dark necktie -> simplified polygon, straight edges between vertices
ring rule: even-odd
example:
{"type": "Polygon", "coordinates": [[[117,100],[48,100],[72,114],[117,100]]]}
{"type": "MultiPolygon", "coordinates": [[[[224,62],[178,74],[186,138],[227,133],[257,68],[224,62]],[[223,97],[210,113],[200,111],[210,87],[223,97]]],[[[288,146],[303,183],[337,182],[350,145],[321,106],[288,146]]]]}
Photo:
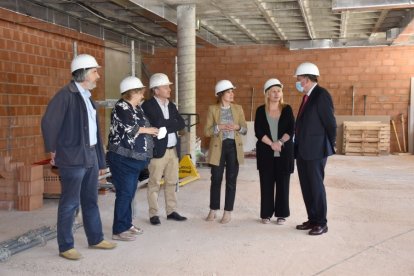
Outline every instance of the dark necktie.
{"type": "Polygon", "coordinates": [[[297,117],[298,118],[299,118],[303,111],[309,97],[306,93],[303,97],[302,102],[300,106],[299,111],[297,117]]]}

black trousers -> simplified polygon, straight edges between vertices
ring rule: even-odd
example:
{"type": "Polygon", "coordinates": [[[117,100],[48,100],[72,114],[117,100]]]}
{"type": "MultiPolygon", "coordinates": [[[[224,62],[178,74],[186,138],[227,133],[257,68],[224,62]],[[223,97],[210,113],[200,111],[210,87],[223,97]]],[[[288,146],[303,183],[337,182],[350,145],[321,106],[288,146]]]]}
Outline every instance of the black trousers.
{"type": "Polygon", "coordinates": [[[239,170],[239,164],[237,158],[237,153],[235,141],[232,139],[225,139],[222,143],[222,149],[220,161],[219,166],[211,165],[211,177],[210,200],[210,210],[216,210],[220,209],[221,185],[225,168],[226,171],[226,179],[225,200],[224,211],[232,211],[234,206],[236,187],[237,178],[239,170]]]}
{"type": "Polygon", "coordinates": [[[327,162],[327,158],[312,160],[303,160],[299,154],[297,157],[297,166],[301,189],[302,193],[308,216],[308,220],[315,225],[325,226],[327,223],[327,204],[325,187],[323,182],[324,180],[324,170],[327,162]]]}
{"type": "Polygon", "coordinates": [[[260,218],[271,218],[273,214],[277,217],[281,217],[284,218],[290,216],[289,201],[289,193],[290,173],[282,173],[280,170],[280,166],[281,166],[279,157],[274,157],[273,162],[273,166],[272,170],[259,169],[260,185],[261,201],[260,218]]]}

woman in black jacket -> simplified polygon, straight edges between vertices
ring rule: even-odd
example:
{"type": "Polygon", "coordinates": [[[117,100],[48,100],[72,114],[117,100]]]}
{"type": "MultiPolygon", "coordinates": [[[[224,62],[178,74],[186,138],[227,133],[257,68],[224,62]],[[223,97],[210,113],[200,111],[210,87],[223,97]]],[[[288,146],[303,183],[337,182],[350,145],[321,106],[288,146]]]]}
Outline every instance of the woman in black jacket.
{"type": "Polygon", "coordinates": [[[261,197],[261,207],[260,216],[264,224],[270,223],[270,219],[274,214],[277,219],[276,224],[284,224],[286,217],[290,216],[289,203],[289,189],[290,175],[293,171],[294,167],[293,138],[295,121],[291,106],[283,102],[283,86],[278,79],[270,79],[264,84],[265,104],[257,108],[255,120],[255,134],[258,140],[256,145],[257,163],[257,169],[259,169],[261,197]]]}
{"type": "Polygon", "coordinates": [[[115,187],[116,195],[115,201],[114,216],[112,231],[114,240],[131,241],[135,240],[136,235],[142,234],[143,230],[137,227],[132,224],[132,211],[131,204],[137,188],[139,174],[146,168],[149,161],[153,156],[153,136],[157,135],[158,129],[151,126],[148,120],[140,106],[141,101],[143,100],[145,89],[140,79],[133,76],[128,76],[120,84],[121,99],[115,105],[111,114],[111,122],[110,131],[108,139],[108,148],[107,157],[112,176],[112,181],[115,187]]]}

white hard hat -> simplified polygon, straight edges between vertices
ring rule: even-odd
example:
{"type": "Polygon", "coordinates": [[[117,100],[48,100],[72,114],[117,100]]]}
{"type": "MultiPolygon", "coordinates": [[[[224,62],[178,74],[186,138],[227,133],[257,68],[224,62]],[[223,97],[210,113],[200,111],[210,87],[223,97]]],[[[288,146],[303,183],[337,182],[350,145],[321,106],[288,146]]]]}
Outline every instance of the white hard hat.
{"type": "Polygon", "coordinates": [[[174,83],[170,82],[168,76],[162,73],[155,73],[157,74],[153,74],[150,78],[150,89],[154,88],[155,87],[166,85],[170,85],[174,83]]]}
{"type": "Polygon", "coordinates": [[[218,93],[225,91],[229,89],[235,89],[236,87],[228,80],[222,80],[218,81],[215,87],[215,94],[217,97],[218,93]]]}
{"type": "Polygon", "coordinates": [[[129,90],[134,89],[140,89],[145,87],[139,78],[132,76],[130,76],[123,79],[120,84],[120,92],[121,94],[129,90]]]}
{"type": "Polygon", "coordinates": [[[94,68],[98,68],[100,67],[97,62],[95,58],[93,56],[86,54],[80,54],[73,59],[71,63],[71,71],[72,73],[77,70],[79,69],[94,68]]]}
{"type": "Polygon", "coordinates": [[[296,70],[295,77],[301,75],[312,75],[319,76],[319,71],[318,67],[314,64],[309,62],[306,62],[299,65],[296,70]]]}
{"type": "Polygon", "coordinates": [[[268,80],[267,80],[264,85],[264,94],[270,87],[278,85],[282,88],[283,88],[283,84],[277,79],[276,78],[272,78],[268,80]]]}

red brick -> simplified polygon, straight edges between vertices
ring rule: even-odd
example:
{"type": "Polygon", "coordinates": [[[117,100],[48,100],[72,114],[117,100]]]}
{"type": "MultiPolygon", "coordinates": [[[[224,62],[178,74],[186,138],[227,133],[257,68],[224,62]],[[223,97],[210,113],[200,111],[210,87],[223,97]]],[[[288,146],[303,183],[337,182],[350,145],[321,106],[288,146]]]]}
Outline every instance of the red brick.
{"type": "Polygon", "coordinates": [[[22,211],[30,211],[41,208],[43,205],[43,195],[32,195],[30,196],[18,196],[17,202],[18,202],[17,206],[17,210],[22,211]]]}
{"type": "Polygon", "coordinates": [[[44,182],[43,177],[39,179],[31,181],[19,181],[17,184],[17,196],[22,196],[43,195],[44,191],[44,182]]]}
{"type": "Polygon", "coordinates": [[[19,168],[19,181],[32,181],[42,179],[43,181],[43,166],[39,165],[27,165],[19,168]]]}

